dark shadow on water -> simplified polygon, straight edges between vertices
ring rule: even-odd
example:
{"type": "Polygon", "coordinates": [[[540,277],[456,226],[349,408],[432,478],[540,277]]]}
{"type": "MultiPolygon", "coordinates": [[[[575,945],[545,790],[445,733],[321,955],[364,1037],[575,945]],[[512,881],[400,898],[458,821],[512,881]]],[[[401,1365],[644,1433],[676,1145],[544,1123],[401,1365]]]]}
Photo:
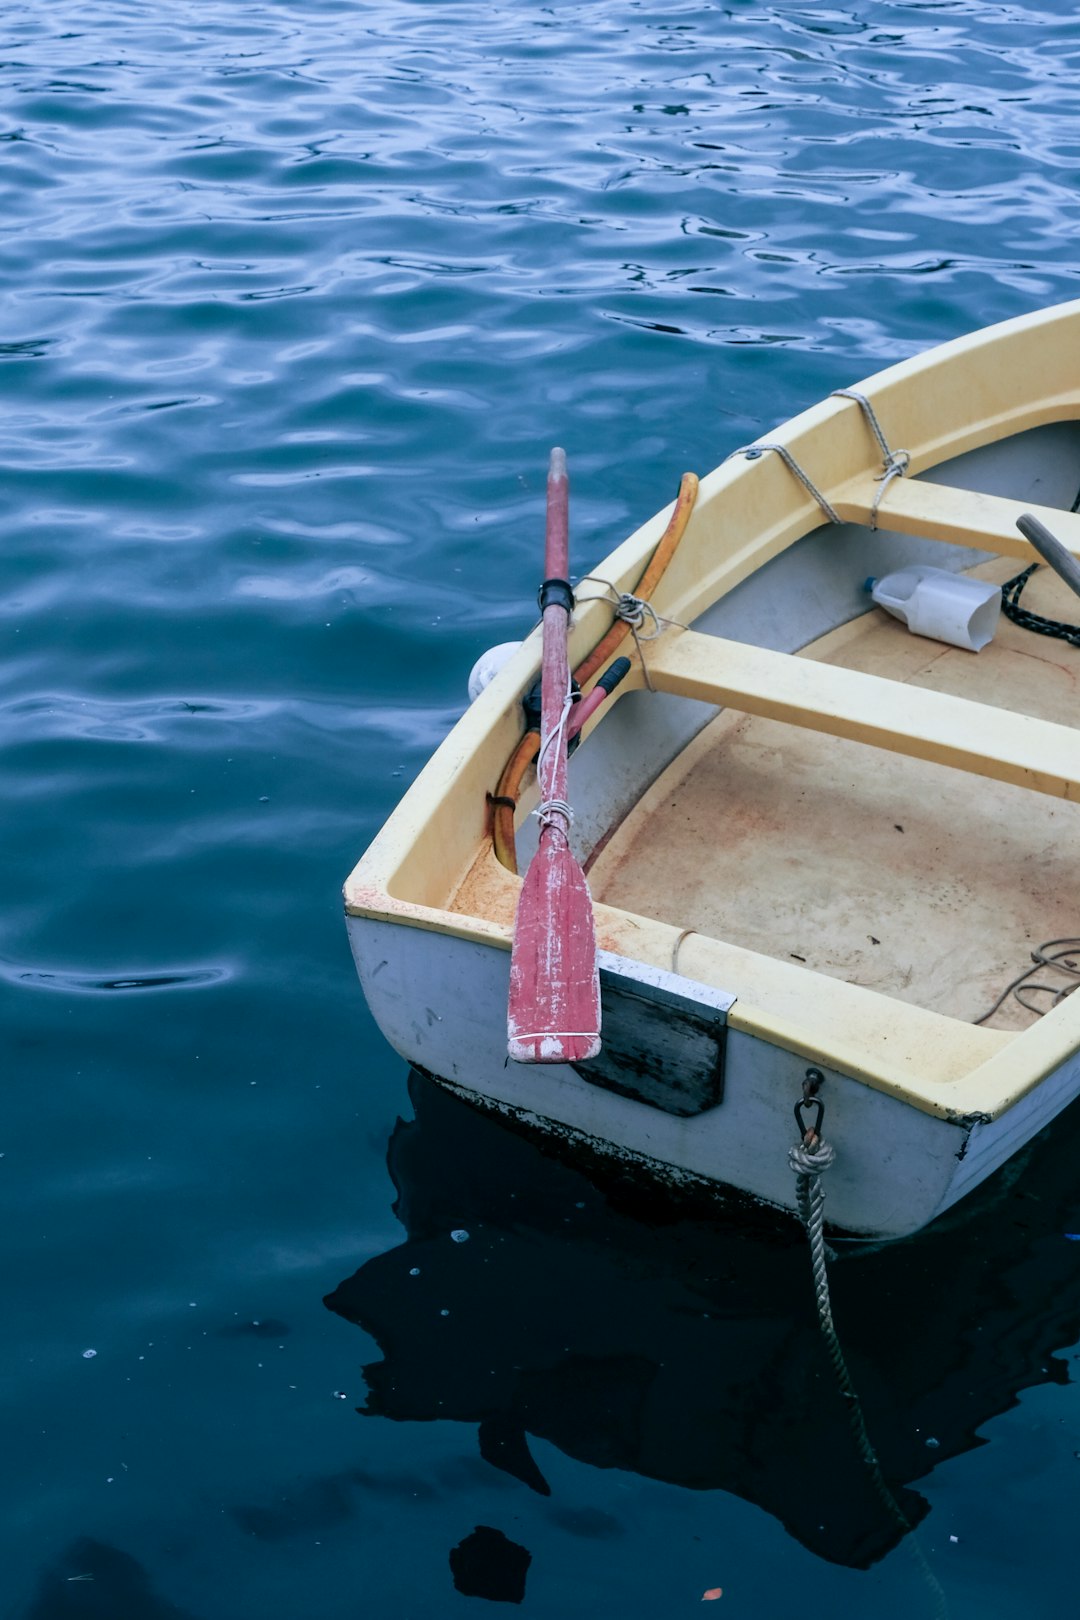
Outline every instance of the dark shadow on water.
{"type": "MultiPolygon", "coordinates": [[[[840,1564],[865,1569],[898,1539],[859,1459],[817,1328],[806,1248],[793,1223],[751,1228],[746,1217],[688,1215],[635,1188],[604,1186],[417,1075],[410,1077],[415,1120],[397,1123],[388,1160],[407,1237],[399,1247],[368,1262],[325,1300],[329,1308],[376,1338],[385,1359],[364,1369],[369,1393],[361,1414],[403,1421],[455,1420],[477,1426],[479,1454],[488,1464],[543,1495],[550,1489],[529,1446],[533,1436],[596,1468],[618,1468],[694,1490],[724,1489],[766,1509],[812,1552],[840,1564]]],[[[926,1502],[908,1487],[944,1460],[980,1444],[978,1429],[1034,1384],[1068,1381],[1067,1363],[1053,1353],[1080,1336],[1080,1246],[1065,1237],[1080,1228],[1080,1192],[1070,1140],[1080,1124],[1074,1109],[1009,1170],[927,1234],[871,1252],[848,1251],[832,1270],[834,1311],[849,1365],[885,1475],[910,1523],[922,1518],[926,1502]]],[[[619,1524],[600,1513],[579,1534],[618,1535],[619,1524]]]]}
{"type": "Polygon", "coordinates": [[[217,1330],[217,1336],[224,1338],[250,1338],[275,1341],[282,1339],[292,1331],[288,1323],[280,1319],[271,1317],[226,1324],[217,1330]]]}
{"type": "Polygon", "coordinates": [[[156,1595],[142,1566],[131,1556],[114,1547],[87,1537],[74,1540],[55,1565],[42,1575],[36,1595],[23,1614],[22,1620],[195,1620],[191,1613],[156,1595]]]}
{"type": "Polygon", "coordinates": [[[494,1601],[520,1603],[524,1600],[526,1575],[532,1558],[527,1549],[511,1541],[499,1530],[486,1526],[477,1526],[475,1530],[450,1552],[450,1565],[454,1586],[462,1595],[479,1597],[494,1601]]]}
{"type": "Polygon", "coordinates": [[[231,1510],[231,1517],[245,1533],[263,1541],[283,1541],[312,1532],[325,1531],[354,1517],[362,1506],[365,1493],[384,1501],[395,1497],[407,1503],[434,1499],[440,1494],[438,1485],[418,1474],[374,1474],[358,1468],[340,1472],[331,1476],[302,1482],[269,1506],[265,1504],[241,1505],[231,1510]]]}

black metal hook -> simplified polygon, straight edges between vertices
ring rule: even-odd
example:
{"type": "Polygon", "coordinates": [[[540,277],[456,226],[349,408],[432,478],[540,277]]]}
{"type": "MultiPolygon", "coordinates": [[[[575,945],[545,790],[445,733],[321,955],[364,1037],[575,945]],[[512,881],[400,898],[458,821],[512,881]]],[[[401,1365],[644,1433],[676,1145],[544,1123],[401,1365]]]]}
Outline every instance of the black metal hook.
{"type": "Polygon", "coordinates": [[[810,1134],[820,1138],[824,1112],[824,1104],[817,1092],[824,1083],[825,1076],[818,1068],[807,1068],[803,1084],[803,1096],[794,1108],[794,1113],[801,1138],[805,1141],[810,1134]],[[812,1108],[816,1110],[816,1116],[812,1124],[807,1124],[804,1118],[804,1111],[812,1108]]]}

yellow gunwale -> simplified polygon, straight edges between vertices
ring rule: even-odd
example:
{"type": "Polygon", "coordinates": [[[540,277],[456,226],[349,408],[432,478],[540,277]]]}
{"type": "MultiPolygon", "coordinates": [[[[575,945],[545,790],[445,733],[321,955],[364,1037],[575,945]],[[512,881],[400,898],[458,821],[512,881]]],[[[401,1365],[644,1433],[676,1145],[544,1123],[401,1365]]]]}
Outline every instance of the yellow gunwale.
{"type": "MultiPolygon", "coordinates": [[[[953,1118],[1003,1114],[1080,1048],[1080,995],[1068,999],[1018,1035],[985,1030],[750,951],[699,938],[680,972],[737,993],[731,1026],[857,1078],[926,1112],[953,1118]]],[[[1080,557],[1080,516],[916,481],[918,475],[964,452],[1047,423],[1080,419],[1080,304],[1079,300],[978,331],[883,371],[858,386],[872,402],[890,445],[910,453],[910,477],[891,481],[878,508],[878,526],[1033,561],[1036,554],[1012,527],[1020,510],[1034,510],[1080,557]]],[[[345,883],[347,914],[427,929],[509,950],[518,880],[497,864],[487,844],[486,800],[520,731],[517,704],[539,667],[540,639],[535,631],[432,757],[345,883]]],[[[694,515],[653,601],[660,615],[685,624],[821,522],[819,506],[776,455],[728,460],[702,480],[694,515]]],[[[907,719],[894,718],[886,745],[1076,799],[1079,770],[1077,734],[1046,723],[1017,717],[938,694],[920,693],[912,717],[911,688],[904,688],[907,719]],[[971,722],[976,733],[961,745],[960,730],[971,722]]],[[[846,522],[866,522],[879,490],[880,452],[855,401],[830,397],[766,437],[787,447],[846,522]]],[[[838,701],[856,735],[883,744],[868,678],[780,654],[740,647],[738,707],[746,703],[747,671],[756,658],[757,701],[768,706],[795,681],[804,685],[800,723],[835,728],[838,701]],[[815,673],[792,677],[793,664],[815,673]]],[[[679,931],[671,925],[597,905],[600,944],[667,969],[679,931]]],[[[592,571],[631,590],[668,522],[670,506],[641,527],[592,571]]],[[[670,681],[709,638],[675,630],[654,645],[661,681],[670,681]]],[[[579,609],[571,636],[571,660],[577,663],[608,628],[611,610],[592,602],[579,609]]],[[[717,664],[732,644],[720,642],[700,659],[699,688],[688,695],[718,697],[717,664]]]]}

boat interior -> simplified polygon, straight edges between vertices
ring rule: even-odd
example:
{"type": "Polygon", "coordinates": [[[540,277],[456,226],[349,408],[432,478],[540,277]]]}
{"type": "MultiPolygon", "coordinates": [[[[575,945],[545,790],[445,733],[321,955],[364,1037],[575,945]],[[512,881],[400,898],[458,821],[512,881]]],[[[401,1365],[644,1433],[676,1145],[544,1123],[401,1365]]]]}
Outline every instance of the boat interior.
{"type": "MultiPolygon", "coordinates": [[[[1033,967],[1032,950],[1080,934],[1080,889],[1074,852],[1080,832],[1080,733],[1075,729],[1080,655],[1071,641],[1025,629],[1001,614],[991,642],[977,653],[917,634],[869,601],[866,574],[926,562],[1000,585],[1017,576],[1035,556],[1015,527],[1017,514],[1032,508],[1075,550],[1080,546],[1080,426],[1070,421],[1028,431],[890,486],[887,526],[870,527],[871,480],[860,507],[847,504],[842,526],[818,525],[686,621],[664,620],[636,646],[634,674],[570,766],[576,840],[595,901],[602,945],[725,988],[804,1030],[845,1027],[865,1053],[877,1051],[880,1073],[952,1080],[984,1064],[1012,1034],[1032,1026],[1076,980],[1055,967],[1036,972],[1017,996],[1002,992],[1033,967]]],[[[479,851],[451,901],[452,910],[511,923],[515,894],[487,847],[479,851]]],[[[1052,621],[1080,621],[1080,600],[1044,565],[1024,583],[1022,608],[1052,621]]],[[[523,870],[534,842],[535,785],[526,780],[518,809],[517,860],[523,870]]]]}
{"type": "MultiPolygon", "coordinates": [[[[644,795],[591,862],[590,883],[596,901],[789,961],[971,1023],[987,1014],[1009,982],[1031,965],[1031,949],[1080,932],[1076,851],[1080,844],[1080,803],[1006,779],[1011,730],[1021,745],[1046,740],[1041,767],[1051,782],[1068,768],[1052,732],[1039,739],[1024,716],[1070,728],[1080,708],[1080,654],[1075,646],[1000,619],[992,643],[976,653],[910,633],[902,623],[876,608],[803,648],[797,660],[823,666],[822,672],[783,668],[789,654],[741,661],[745,688],[705,727],[644,795]],[[970,715],[936,702],[942,693],[999,710],[997,739],[972,736],[970,715]],[[857,672],[898,684],[895,694],[832,678],[832,670],[857,672]],[[945,762],[914,753],[930,730],[945,762]],[[997,740],[1001,759],[988,761],[972,756],[997,740]],[[843,721],[867,741],[836,733],[843,721]],[[796,719],[776,718],[798,703],[796,719]]],[[[1041,569],[1024,589],[1024,607],[1049,619],[1080,618],[1080,603],[1049,569],[1041,569]]],[[[695,649],[683,638],[657,644],[652,679],[687,678],[695,649]]],[[[1038,1014],[1010,995],[987,1020],[991,1028],[1023,1028],[1038,1014]]],[[[1017,562],[997,558],[972,572],[1000,585],[1019,570],[1017,562]]],[[[1040,976],[1058,990],[1064,981],[1050,969],[1040,976]]]]}

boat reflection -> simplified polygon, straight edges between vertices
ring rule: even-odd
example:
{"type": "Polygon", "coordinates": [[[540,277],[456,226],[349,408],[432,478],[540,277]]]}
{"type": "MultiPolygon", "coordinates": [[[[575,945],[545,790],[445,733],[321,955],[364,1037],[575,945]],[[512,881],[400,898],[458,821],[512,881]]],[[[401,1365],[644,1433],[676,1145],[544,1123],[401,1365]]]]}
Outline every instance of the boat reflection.
{"type": "MultiPolygon", "coordinates": [[[[595,1467],[624,1469],[691,1489],[730,1491],[770,1512],[813,1553],[846,1566],[866,1567],[895,1544],[899,1532],[867,1480],[817,1327],[805,1241],[793,1225],[753,1227],[743,1213],[688,1214],[629,1184],[599,1183],[414,1073],[409,1081],[416,1118],[395,1127],[388,1160],[407,1237],[399,1247],[368,1262],[326,1299],[329,1308],[374,1336],[385,1359],[364,1369],[369,1392],[364,1413],[406,1422],[448,1418],[478,1425],[481,1455],[537,1491],[549,1490],[527,1442],[532,1435],[595,1467]]],[[[1001,1175],[943,1221],[915,1238],[871,1251],[848,1246],[832,1269],[833,1306],[845,1353],[885,1475],[909,1523],[925,1513],[925,1500],[908,1487],[945,1459],[981,1443],[978,1430],[1032,1384],[1068,1381],[1068,1363],[1054,1354],[1080,1336],[1080,1247],[1066,1237],[1080,1228],[1080,1193],[1069,1139],[1078,1124],[1075,1108],[1001,1175]]]]}

